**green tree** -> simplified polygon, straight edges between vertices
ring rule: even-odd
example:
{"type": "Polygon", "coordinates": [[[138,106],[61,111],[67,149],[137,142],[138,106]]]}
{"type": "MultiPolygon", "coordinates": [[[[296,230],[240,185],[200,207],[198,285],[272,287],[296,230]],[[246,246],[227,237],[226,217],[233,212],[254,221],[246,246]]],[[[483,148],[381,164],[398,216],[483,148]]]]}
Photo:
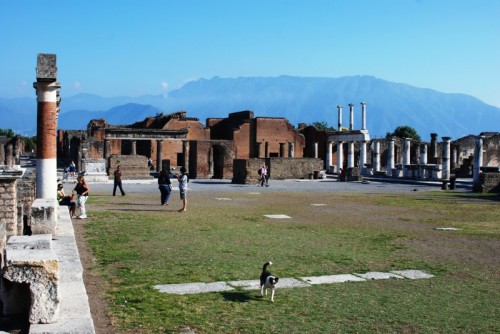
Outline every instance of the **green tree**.
{"type": "Polygon", "coordinates": [[[417,141],[420,141],[421,139],[416,130],[413,128],[409,126],[399,126],[393,131],[395,132],[391,133],[387,132],[386,137],[387,138],[393,137],[404,138],[409,138],[413,139],[417,141]]]}
{"type": "Polygon", "coordinates": [[[313,126],[318,130],[321,131],[335,131],[336,129],[328,125],[328,123],[324,121],[320,122],[313,122],[312,125],[313,126]]]}
{"type": "Polygon", "coordinates": [[[5,136],[9,138],[13,138],[15,135],[14,131],[11,129],[0,129],[0,136],[5,136]]]}

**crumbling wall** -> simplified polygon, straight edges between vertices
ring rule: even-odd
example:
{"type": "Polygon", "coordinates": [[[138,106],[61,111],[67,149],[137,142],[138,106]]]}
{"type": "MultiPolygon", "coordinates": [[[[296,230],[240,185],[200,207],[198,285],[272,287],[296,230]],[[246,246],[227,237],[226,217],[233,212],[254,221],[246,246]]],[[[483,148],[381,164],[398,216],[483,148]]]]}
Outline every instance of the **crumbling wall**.
{"type": "Polygon", "coordinates": [[[150,175],[150,170],[147,162],[148,158],[144,156],[136,155],[137,156],[123,155],[114,155],[109,157],[108,161],[108,165],[109,169],[108,172],[110,180],[114,178],[113,174],[116,169],[118,165],[121,166],[122,178],[124,180],[129,180],[144,179],[153,178],[150,175]]]}

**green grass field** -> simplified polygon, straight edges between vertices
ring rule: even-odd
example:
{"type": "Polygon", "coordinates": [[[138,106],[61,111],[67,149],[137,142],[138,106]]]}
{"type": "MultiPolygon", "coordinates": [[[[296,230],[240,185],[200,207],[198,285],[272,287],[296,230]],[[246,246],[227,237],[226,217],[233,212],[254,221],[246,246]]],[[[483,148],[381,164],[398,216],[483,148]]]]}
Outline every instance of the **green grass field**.
{"type": "Polygon", "coordinates": [[[498,197],[448,192],[428,192],[386,195],[380,194],[292,192],[253,194],[243,193],[197,193],[190,194],[188,213],[177,213],[176,198],[170,204],[176,208],[166,208],[156,205],[158,194],[135,194],[124,197],[113,197],[95,194],[87,201],[91,217],[85,226],[85,236],[95,256],[93,271],[103,277],[111,316],[121,333],[181,333],[188,328],[197,333],[500,333],[500,265],[500,204],[498,197]],[[265,261],[273,261],[272,272],[281,277],[293,277],[358,273],[407,269],[419,269],[434,274],[435,278],[416,280],[383,280],[332,284],[290,289],[277,289],[274,303],[260,298],[258,291],[242,291],[185,295],[171,295],[158,292],[153,286],[160,284],[258,279],[262,265],[265,261]],[[268,219],[263,214],[287,214],[291,219],[268,219]],[[435,231],[434,227],[458,227],[460,231],[435,231]],[[217,201],[216,197],[232,198],[230,201],[217,201]],[[313,202],[327,205],[312,207],[313,202]]]}

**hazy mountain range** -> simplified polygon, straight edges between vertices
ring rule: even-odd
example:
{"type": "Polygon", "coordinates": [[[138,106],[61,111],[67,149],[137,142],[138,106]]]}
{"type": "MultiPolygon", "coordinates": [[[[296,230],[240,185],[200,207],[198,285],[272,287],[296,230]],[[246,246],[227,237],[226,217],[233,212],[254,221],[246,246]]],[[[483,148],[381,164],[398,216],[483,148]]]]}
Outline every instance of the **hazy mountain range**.
{"type": "MultiPolygon", "coordinates": [[[[455,139],[471,134],[477,134],[487,131],[500,132],[500,108],[489,105],[474,97],[463,94],[450,94],[404,84],[385,81],[371,76],[359,76],[336,78],[318,78],[282,76],[278,77],[251,77],[202,79],[190,82],[166,96],[117,97],[107,98],[89,94],[81,94],[70,97],[62,96],[58,127],[65,130],[85,129],[90,119],[103,118],[113,125],[129,124],[160,113],[167,114],[181,110],[187,111],[187,116],[197,118],[203,123],[209,117],[227,117],[228,113],[245,110],[253,110],[256,117],[286,117],[294,127],[301,123],[325,122],[337,128],[337,105],[343,105],[343,126],[349,127],[349,103],[355,104],[355,117],[354,128],[359,129],[361,125],[361,101],[367,102],[367,127],[373,137],[382,137],[401,125],[413,126],[424,140],[430,139],[430,133],[436,133],[440,136],[449,136],[455,139]]],[[[0,128],[9,128],[25,135],[36,135],[36,97],[30,98],[0,99],[0,128]]]]}

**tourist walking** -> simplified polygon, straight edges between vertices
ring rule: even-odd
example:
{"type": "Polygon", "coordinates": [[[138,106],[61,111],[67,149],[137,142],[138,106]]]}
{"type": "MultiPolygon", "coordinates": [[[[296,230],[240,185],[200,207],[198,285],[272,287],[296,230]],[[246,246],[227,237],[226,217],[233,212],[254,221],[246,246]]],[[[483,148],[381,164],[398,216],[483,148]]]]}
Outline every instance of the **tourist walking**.
{"type": "Polygon", "coordinates": [[[58,186],[57,195],[57,200],[60,206],[68,206],[71,218],[75,218],[76,203],[74,201],[74,192],[73,190],[72,196],[66,196],[64,190],[63,184],[59,182],[58,186]]]}
{"type": "Polygon", "coordinates": [[[268,177],[269,178],[267,167],[264,163],[260,169],[260,185],[263,186],[265,185],[267,188],[269,185],[268,177]]]}
{"type": "Polygon", "coordinates": [[[187,185],[189,181],[189,179],[185,167],[181,167],[180,172],[182,173],[176,176],[179,182],[180,199],[182,200],[183,206],[179,211],[180,212],[186,212],[187,210],[187,185]]]}
{"type": "Polygon", "coordinates": [[[83,176],[78,176],[77,179],[77,183],[74,189],[74,190],[78,196],[78,206],[80,209],[80,215],[76,218],[81,219],[87,218],[86,212],[85,203],[88,198],[89,192],[89,187],[85,180],[83,176]]]}
{"type": "Polygon", "coordinates": [[[159,175],[158,180],[159,189],[161,194],[161,205],[168,205],[168,201],[171,194],[172,185],[171,182],[170,178],[169,173],[164,170],[162,170],[159,175]]]}
{"type": "Polygon", "coordinates": [[[120,166],[117,166],[116,170],[114,172],[114,179],[113,196],[115,196],[117,187],[119,187],[122,196],[125,196],[125,193],[122,187],[122,175],[120,166]]]}
{"type": "Polygon", "coordinates": [[[70,165],[69,163],[69,170],[72,181],[75,177],[76,170],[76,166],[74,162],[74,161],[71,161],[70,165]]]}

